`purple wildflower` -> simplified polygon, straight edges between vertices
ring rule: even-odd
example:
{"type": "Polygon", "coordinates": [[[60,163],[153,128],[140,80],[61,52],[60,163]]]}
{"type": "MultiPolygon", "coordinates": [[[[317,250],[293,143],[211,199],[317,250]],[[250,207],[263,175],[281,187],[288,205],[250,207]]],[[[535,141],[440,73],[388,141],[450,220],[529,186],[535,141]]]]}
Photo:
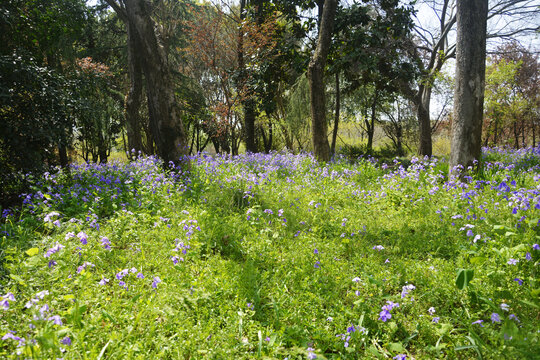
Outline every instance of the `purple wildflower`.
{"type": "Polygon", "coordinates": [[[402,287],[402,289],[401,298],[405,298],[408,294],[409,292],[417,288],[414,285],[410,284],[402,287]]]}
{"type": "Polygon", "coordinates": [[[153,289],[157,288],[157,285],[162,282],[160,278],[156,276],[156,277],[153,278],[152,287],[153,289]]]}
{"type": "Polygon", "coordinates": [[[15,299],[14,295],[10,292],[8,292],[8,293],[1,297],[0,298],[0,307],[4,309],[4,310],[8,310],[9,308],[9,301],[15,301],[15,299]]]}
{"type": "Polygon", "coordinates": [[[389,311],[385,310],[381,311],[379,315],[380,315],[379,320],[383,320],[381,321],[385,322],[391,318],[392,316],[389,311]]]}
{"type": "Polygon", "coordinates": [[[388,304],[382,307],[382,311],[383,310],[391,311],[393,308],[401,306],[398,304],[400,303],[395,303],[391,301],[388,300],[386,303],[388,304]]]}
{"type": "Polygon", "coordinates": [[[4,340],[11,339],[19,342],[18,347],[24,346],[24,345],[26,341],[25,339],[14,335],[13,334],[12,332],[8,332],[0,339],[4,340]]]}
{"type": "Polygon", "coordinates": [[[310,360],[316,359],[317,357],[314,352],[314,349],[310,347],[307,348],[308,353],[307,358],[310,360]]]}
{"type": "Polygon", "coordinates": [[[63,325],[61,318],[59,315],[55,315],[50,317],[49,316],[48,320],[53,321],[54,324],[57,325],[63,325]]]}
{"type": "Polygon", "coordinates": [[[48,249],[44,255],[45,258],[47,258],[54,254],[55,253],[61,250],[64,246],[57,242],[52,248],[48,249]]]}
{"type": "Polygon", "coordinates": [[[81,231],[81,232],[78,233],[77,236],[83,245],[85,245],[87,244],[88,236],[87,234],[81,231]]]}
{"type": "Polygon", "coordinates": [[[500,315],[497,313],[492,313],[491,315],[491,319],[492,323],[496,323],[495,322],[499,323],[501,322],[500,315]]]}
{"type": "Polygon", "coordinates": [[[102,237],[100,241],[105,250],[111,250],[111,246],[110,248],[111,243],[109,239],[106,237],[102,237]]]}
{"type": "Polygon", "coordinates": [[[119,280],[121,280],[124,276],[128,275],[129,271],[128,269],[125,269],[116,274],[116,278],[119,280]]]}

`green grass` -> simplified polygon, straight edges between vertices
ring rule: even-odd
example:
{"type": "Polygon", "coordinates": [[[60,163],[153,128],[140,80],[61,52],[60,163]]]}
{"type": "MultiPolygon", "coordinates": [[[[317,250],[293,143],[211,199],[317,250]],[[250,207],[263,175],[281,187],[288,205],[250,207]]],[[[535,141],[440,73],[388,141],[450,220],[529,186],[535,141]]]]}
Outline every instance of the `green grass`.
{"type": "MultiPolygon", "coordinates": [[[[417,359],[467,359],[536,358],[539,353],[539,287],[537,273],[540,251],[532,248],[538,241],[538,170],[535,153],[513,155],[512,160],[526,158],[518,175],[506,161],[466,183],[447,179],[445,163],[412,161],[406,169],[396,164],[388,168],[372,160],[351,164],[341,160],[331,164],[317,164],[309,155],[248,155],[233,159],[194,157],[192,174],[163,173],[159,162],[147,158],[131,164],[79,167],[71,177],[60,174],[35,185],[43,194],[34,196],[21,212],[5,217],[1,226],[2,294],[15,295],[0,319],[0,336],[12,331],[26,342],[8,338],[0,342],[0,358],[126,359],[305,359],[314,355],[319,359],[385,359],[402,355],[417,359]],[[381,319],[381,313],[388,300],[399,304],[386,322],[381,319]],[[457,281],[460,268],[475,271],[471,282],[457,281]],[[26,309],[25,304],[46,289],[49,293],[26,309]],[[65,247],[47,257],[43,255],[58,242],[65,247]],[[76,236],[82,231],[89,237],[85,245],[76,236]],[[110,240],[110,251],[103,246],[103,236],[110,240]],[[115,277],[125,269],[129,270],[120,280],[115,277]],[[59,342],[69,336],[71,346],[59,342]],[[495,312],[501,322],[490,320],[495,312]],[[53,323],[57,314],[63,325],[53,323]],[[106,285],[99,285],[103,278],[110,279],[106,285]]],[[[490,154],[492,162],[506,159],[504,154],[490,154]]]]}

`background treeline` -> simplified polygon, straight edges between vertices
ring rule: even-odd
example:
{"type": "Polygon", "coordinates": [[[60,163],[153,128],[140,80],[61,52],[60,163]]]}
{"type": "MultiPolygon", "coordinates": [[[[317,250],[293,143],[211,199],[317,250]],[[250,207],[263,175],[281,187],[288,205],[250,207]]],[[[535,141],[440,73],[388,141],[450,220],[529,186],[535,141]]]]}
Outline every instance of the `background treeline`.
{"type": "MultiPolygon", "coordinates": [[[[0,185],[3,203],[13,201],[23,189],[29,177],[76,160],[105,162],[116,152],[155,154],[170,162],[182,155],[204,151],[237,154],[241,151],[268,152],[272,150],[311,151],[310,87],[307,75],[308,66],[316,48],[325,0],[170,1],[106,0],[91,6],[82,0],[4,0],[0,5],[0,185]]],[[[450,0],[430,1],[365,0],[337,2],[325,68],[326,120],[331,154],[340,151],[353,156],[378,151],[390,156],[412,152],[432,156],[434,139],[445,138],[452,119],[453,70],[447,66],[455,56],[456,3],[450,0]]],[[[537,53],[519,43],[517,36],[538,33],[540,7],[533,1],[490,0],[488,21],[506,26],[488,26],[487,41],[493,40],[487,66],[483,144],[488,145],[510,145],[516,147],[537,145],[540,134],[540,67],[537,53]]]]}

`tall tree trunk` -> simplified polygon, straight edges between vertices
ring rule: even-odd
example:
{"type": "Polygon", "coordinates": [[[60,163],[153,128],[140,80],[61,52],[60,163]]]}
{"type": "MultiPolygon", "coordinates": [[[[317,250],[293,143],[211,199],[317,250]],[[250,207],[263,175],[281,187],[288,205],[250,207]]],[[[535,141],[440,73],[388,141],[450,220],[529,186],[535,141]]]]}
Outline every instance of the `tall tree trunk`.
{"type": "Polygon", "coordinates": [[[244,115],[245,137],[246,151],[253,153],[257,152],[257,148],[255,140],[255,121],[256,117],[255,104],[253,98],[249,98],[243,101],[242,100],[244,111],[244,115]]]}
{"type": "Polygon", "coordinates": [[[159,155],[167,166],[169,162],[190,166],[185,156],[188,150],[187,145],[187,138],[176,101],[168,62],[166,50],[160,42],[156,32],[157,26],[150,16],[151,12],[151,3],[146,0],[124,0],[128,21],[134,26],[140,39],[142,64],[144,74],[146,79],[148,103],[152,134],[159,155]]]}
{"type": "Polygon", "coordinates": [[[108,150],[106,145],[104,142],[100,141],[98,148],[99,162],[104,164],[107,163],[108,159],[108,150]]]}
{"type": "Polygon", "coordinates": [[[335,110],[334,126],[333,130],[331,146],[331,155],[335,155],[335,149],[338,131],[339,122],[340,116],[340,89],[339,72],[337,72],[335,76],[336,86],[335,110]]]}
{"type": "Polygon", "coordinates": [[[536,132],[534,121],[533,121],[531,125],[532,133],[532,147],[535,148],[536,146],[536,132]]]}
{"type": "Polygon", "coordinates": [[[525,147],[526,147],[526,138],[525,140],[526,125],[525,120],[522,120],[521,123],[521,130],[522,146],[525,147]]]}
{"type": "Polygon", "coordinates": [[[456,77],[454,108],[454,120],[452,126],[452,140],[450,162],[450,172],[457,164],[466,167],[473,165],[474,160],[479,160],[481,155],[481,138],[485,81],[486,35],[488,0],[457,0],[457,32],[456,77]]]}
{"type": "Polygon", "coordinates": [[[491,130],[493,123],[490,123],[486,130],[486,133],[484,139],[484,146],[487,147],[489,143],[490,133],[491,135],[491,130]]]}
{"type": "Polygon", "coordinates": [[[402,156],[404,155],[403,144],[403,128],[401,124],[398,124],[396,130],[396,137],[397,143],[396,148],[397,154],[398,156],[402,156]]]}
{"type": "Polygon", "coordinates": [[[369,123],[366,119],[368,140],[367,147],[367,151],[370,155],[373,151],[373,142],[375,126],[376,112],[376,108],[378,100],[378,93],[376,88],[373,100],[371,107],[371,115],[369,123]]]}
{"type": "Polygon", "coordinates": [[[417,102],[417,117],[419,122],[420,136],[420,141],[418,153],[423,156],[432,156],[432,132],[430,116],[430,105],[431,93],[432,89],[431,86],[420,85],[417,102]]]}
{"type": "Polygon", "coordinates": [[[246,8],[247,4],[246,0],[240,0],[240,23],[238,29],[237,57],[239,76],[237,87],[242,99],[241,101],[244,112],[244,137],[247,152],[257,152],[255,141],[255,120],[256,116],[255,107],[255,103],[252,97],[251,90],[247,83],[248,74],[245,68],[244,51],[244,34],[243,23],[246,17],[246,8]]]}
{"type": "Polygon", "coordinates": [[[517,149],[519,148],[519,134],[517,126],[517,122],[515,120],[513,123],[514,142],[514,148],[517,149]]]}
{"type": "Polygon", "coordinates": [[[128,47],[128,70],[130,82],[129,90],[125,102],[125,110],[126,128],[128,140],[129,155],[136,157],[138,152],[144,150],[142,143],[141,124],[139,111],[142,100],[142,71],[140,55],[140,39],[133,24],[127,22],[128,47]],[[135,149],[135,154],[130,151],[135,149]]]}
{"type": "Polygon", "coordinates": [[[65,144],[62,143],[58,145],[59,158],[60,162],[60,166],[65,169],[67,169],[69,164],[69,161],[67,153],[67,148],[65,144]]]}
{"type": "Polygon", "coordinates": [[[312,127],[312,136],[314,155],[320,161],[330,161],[330,150],[327,131],[325,94],[324,71],[331,40],[333,24],[338,0],[325,0],[319,32],[317,46],[308,67],[308,75],[310,88],[312,127]]]}

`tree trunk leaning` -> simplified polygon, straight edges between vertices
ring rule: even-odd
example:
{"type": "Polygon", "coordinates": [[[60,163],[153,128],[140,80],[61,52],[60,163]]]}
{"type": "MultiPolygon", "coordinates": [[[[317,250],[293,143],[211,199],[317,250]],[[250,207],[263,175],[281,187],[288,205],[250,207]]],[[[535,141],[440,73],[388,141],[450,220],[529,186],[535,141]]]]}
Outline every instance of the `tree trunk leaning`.
{"type": "Polygon", "coordinates": [[[146,79],[148,104],[152,134],[159,156],[163,159],[166,167],[169,162],[179,165],[190,166],[184,156],[187,155],[187,138],[176,101],[168,62],[166,50],[159,41],[156,32],[156,25],[150,16],[151,12],[150,3],[145,0],[124,0],[129,24],[133,24],[140,39],[142,64],[144,74],[146,79]]]}

